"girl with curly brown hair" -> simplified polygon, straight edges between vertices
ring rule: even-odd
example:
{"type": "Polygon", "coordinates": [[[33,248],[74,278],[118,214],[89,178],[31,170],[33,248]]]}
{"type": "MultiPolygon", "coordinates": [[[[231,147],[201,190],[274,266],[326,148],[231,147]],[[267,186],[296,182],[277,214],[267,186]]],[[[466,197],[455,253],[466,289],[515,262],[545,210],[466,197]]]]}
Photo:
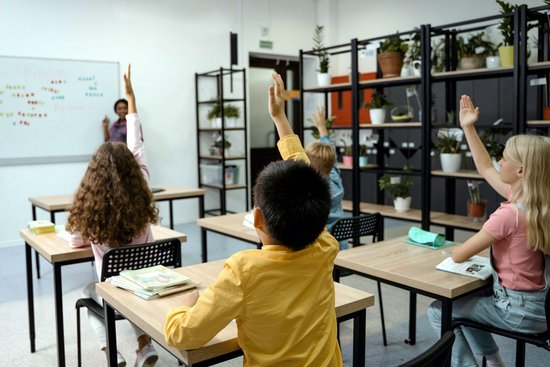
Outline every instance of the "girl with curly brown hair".
{"type": "MultiPolygon", "coordinates": [[[[124,77],[125,89],[128,102],[127,129],[127,145],[119,142],[108,142],[103,144],[93,156],[77,191],[67,221],[67,230],[72,233],[70,243],[72,247],[92,246],[99,278],[101,272],[103,256],[109,248],[153,242],[150,224],[158,222],[158,215],[149,186],[149,175],[134,94],[130,78],[130,64],[124,77]]],[[[138,328],[132,324],[138,343],[137,355],[135,366],[153,366],[159,358],[151,343],[151,339],[138,328]]],[[[106,351],[106,335],[103,321],[89,311],[88,316],[99,339],[102,351],[106,351]]],[[[95,291],[95,282],[85,288],[84,293],[101,304],[102,300],[95,291]]],[[[122,355],[118,353],[118,367],[127,365],[122,355]]]]}

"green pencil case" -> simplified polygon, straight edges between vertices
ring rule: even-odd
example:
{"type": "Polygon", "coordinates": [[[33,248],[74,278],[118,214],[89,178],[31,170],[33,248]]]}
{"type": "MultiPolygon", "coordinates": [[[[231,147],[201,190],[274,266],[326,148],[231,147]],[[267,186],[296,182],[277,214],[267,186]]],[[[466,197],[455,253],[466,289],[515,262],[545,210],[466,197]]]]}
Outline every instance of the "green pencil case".
{"type": "Polygon", "coordinates": [[[408,239],[404,241],[406,243],[416,245],[423,247],[434,249],[446,247],[450,246],[455,245],[455,242],[450,241],[446,241],[444,236],[440,234],[423,230],[418,227],[414,226],[409,229],[408,235],[408,239]]]}

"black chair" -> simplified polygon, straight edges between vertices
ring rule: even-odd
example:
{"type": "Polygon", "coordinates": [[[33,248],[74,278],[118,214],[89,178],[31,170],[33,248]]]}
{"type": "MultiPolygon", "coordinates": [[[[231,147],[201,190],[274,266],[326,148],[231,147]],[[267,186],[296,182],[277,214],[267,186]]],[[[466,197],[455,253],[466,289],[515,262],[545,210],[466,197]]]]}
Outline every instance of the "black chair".
{"type": "MultiPolygon", "coordinates": [[[[458,319],[453,322],[453,329],[462,326],[474,328],[482,330],[516,340],[516,367],[523,367],[525,364],[525,344],[528,343],[545,349],[550,351],[550,291],[547,291],[545,299],[545,311],[547,330],[544,332],[536,334],[531,334],[516,332],[491,326],[475,321],[468,319],[458,319]]],[[[484,356],[483,359],[483,366],[486,367],[486,361],[484,356]]]]}
{"type": "MultiPolygon", "coordinates": [[[[137,245],[132,245],[110,249],[104,254],[100,281],[102,282],[106,279],[117,275],[123,270],[130,270],[143,268],[158,265],[170,266],[177,267],[181,267],[181,243],[179,239],[168,239],[147,244],[137,245]]],[[[92,298],[82,298],[77,300],[76,306],[78,366],[81,367],[81,344],[80,321],[80,308],[85,307],[102,319],[104,319],[104,313],[103,306],[99,304],[92,298]]],[[[119,320],[124,319],[121,315],[116,314],[114,319],[119,320]]]]}
{"type": "Polygon", "coordinates": [[[450,361],[452,352],[452,348],[455,338],[453,331],[447,331],[440,339],[427,350],[418,356],[407,362],[398,366],[399,367],[438,367],[450,365],[450,361]]]}
{"type": "MultiPolygon", "coordinates": [[[[372,236],[372,243],[377,241],[381,228],[382,220],[380,213],[375,213],[373,214],[364,215],[353,217],[348,217],[337,220],[332,227],[330,233],[339,241],[354,239],[354,246],[358,246],[362,244],[359,241],[360,237],[367,236],[372,236]]],[[[387,342],[381,288],[379,280],[377,283],[379,303],[381,318],[383,341],[384,346],[387,346],[387,342]]],[[[340,277],[353,274],[348,271],[340,269],[334,271],[334,280],[339,282],[340,277]]]]}

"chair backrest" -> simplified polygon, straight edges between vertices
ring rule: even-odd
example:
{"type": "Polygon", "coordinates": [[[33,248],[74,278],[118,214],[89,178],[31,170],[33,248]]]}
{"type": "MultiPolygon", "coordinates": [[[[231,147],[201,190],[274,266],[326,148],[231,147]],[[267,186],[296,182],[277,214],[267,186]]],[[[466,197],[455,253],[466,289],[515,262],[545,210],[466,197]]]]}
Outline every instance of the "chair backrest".
{"type": "Polygon", "coordinates": [[[179,239],[173,239],[161,240],[152,243],[111,248],[104,254],[100,282],[108,278],[117,275],[123,270],[134,270],[157,265],[172,266],[177,267],[181,266],[181,243],[179,239]]]}
{"type": "Polygon", "coordinates": [[[355,239],[364,236],[372,236],[373,243],[377,241],[381,227],[381,216],[379,212],[372,214],[343,218],[336,221],[332,227],[331,231],[330,231],[337,241],[341,241],[351,239],[355,239]]]}
{"type": "Polygon", "coordinates": [[[427,350],[418,356],[409,361],[402,364],[398,367],[432,367],[450,365],[450,360],[452,351],[452,347],[455,339],[454,331],[447,331],[441,338],[441,339],[434,344],[427,350]]]}

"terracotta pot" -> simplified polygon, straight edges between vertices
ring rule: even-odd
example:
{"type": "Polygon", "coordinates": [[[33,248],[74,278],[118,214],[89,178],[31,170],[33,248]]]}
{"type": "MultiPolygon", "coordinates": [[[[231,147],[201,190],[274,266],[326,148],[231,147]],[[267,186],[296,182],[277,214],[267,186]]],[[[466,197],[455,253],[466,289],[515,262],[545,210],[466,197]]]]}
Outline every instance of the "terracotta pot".
{"type": "Polygon", "coordinates": [[[481,221],[485,219],[486,206],[486,202],[482,201],[478,203],[474,203],[468,200],[467,205],[467,207],[468,217],[472,218],[473,221],[481,221]]]}
{"type": "Polygon", "coordinates": [[[550,107],[543,107],[543,120],[548,121],[550,120],[550,107]]]}
{"type": "Polygon", "coordinates": [[[378,63],[382,72],[383,78],[396,77],[400,76],[401,70],[403,65],[404,55],[402,52],[384,52],[377,55],[378,63]]]}

